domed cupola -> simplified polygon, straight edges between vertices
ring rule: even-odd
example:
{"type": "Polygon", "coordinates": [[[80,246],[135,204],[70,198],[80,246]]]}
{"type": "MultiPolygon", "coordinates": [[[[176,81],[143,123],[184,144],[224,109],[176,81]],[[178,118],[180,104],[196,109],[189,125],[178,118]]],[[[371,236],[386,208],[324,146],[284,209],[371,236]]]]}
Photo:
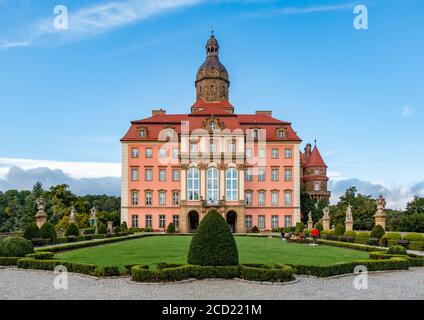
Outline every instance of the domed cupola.
{"type": "Polygon", "coordinates": [[[212,34],[206,45],[206,62],[198,69],[196,80],[196,87],[197,99],[200,98],[207,102],[218,102],[229,98],[229,88],[230,84],[228,72],[224,66],[219,60],[219,46],[218,42],[212,32],[212,34]]]}

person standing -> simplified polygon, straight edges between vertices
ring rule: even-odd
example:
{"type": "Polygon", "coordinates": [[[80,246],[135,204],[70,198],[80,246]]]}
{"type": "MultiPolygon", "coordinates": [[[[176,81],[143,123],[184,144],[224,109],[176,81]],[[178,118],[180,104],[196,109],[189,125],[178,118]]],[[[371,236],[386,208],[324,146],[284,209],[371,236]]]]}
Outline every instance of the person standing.
{"type": "Polygon", "coordinates": [[[317,239],[318,239],[320,234],[318,229],[316,228],[315,227],[312,231],[313,244],[316,245],[317,243],[317,239]]]}

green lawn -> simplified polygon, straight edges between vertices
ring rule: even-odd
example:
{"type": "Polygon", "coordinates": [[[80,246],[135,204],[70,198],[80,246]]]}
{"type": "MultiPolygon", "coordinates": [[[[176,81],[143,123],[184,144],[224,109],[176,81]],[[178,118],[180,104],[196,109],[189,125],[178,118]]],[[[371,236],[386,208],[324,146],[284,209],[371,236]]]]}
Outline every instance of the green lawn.
{"type": "MultiPolygon", "coordinates": [[[[100,266],[107,266],[116,265],[122,267],[127,264],[148,264],[151,268],[162,262],[186,263],[187,255],[191,237],[185,236],[155,236],[81,249],[57,254],[54,258],[70,261],[94,264],[100,266]]],[[[243,237],[236,237],[241,263],[262,263],[271,265],[282,263],[313,265],[326,265],[341,262],[346,262],[368,258],[368,253],[360,251],[328,246],[322,246],[314,247],[302,244],[288,244],[278,239],[243,237]]]]}

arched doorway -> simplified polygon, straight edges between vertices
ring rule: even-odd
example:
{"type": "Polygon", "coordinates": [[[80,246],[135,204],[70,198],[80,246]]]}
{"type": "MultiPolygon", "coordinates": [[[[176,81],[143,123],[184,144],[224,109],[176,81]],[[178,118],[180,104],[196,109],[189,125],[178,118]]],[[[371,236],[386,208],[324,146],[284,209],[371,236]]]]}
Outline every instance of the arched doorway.
{"type": "Polygon", "coordinates": [[[199,214],[195,211],[190,211],[188,215],[189,227],[189,232],[192,233],[196,230],[199,224],[199,214]]]}
{"type": "Polygon", "coordinates": [[[234,234],[237,230],[236,231],[237,219],[237,213],[234,211],[229,211],[226,216],[226,220],[229,227],[234,234]]]}

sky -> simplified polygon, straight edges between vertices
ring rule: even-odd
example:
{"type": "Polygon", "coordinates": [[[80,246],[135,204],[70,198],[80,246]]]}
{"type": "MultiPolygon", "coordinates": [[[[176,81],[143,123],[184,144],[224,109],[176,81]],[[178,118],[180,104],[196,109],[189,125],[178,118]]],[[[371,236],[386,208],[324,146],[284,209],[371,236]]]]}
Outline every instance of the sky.
{"type": "Polygon", "coordinates": [[[315,140],[329,168],[332,203],[349,187],[355,185],[361,193],[376,196],[382,192],[391,208],[402,208],[415,195],[424,196],[424,58],[424,2],[420,0],[334,0],[330,1],[306,0],[122,0],[68,1],[0,0],[0,190],[30,188],[38,179],[47,185],[65,182],[78,194],[95,193],[119,194],[121,147],[119,141],[127,131],[130,121],[149,117],[152,109],[163,108],[169,113],[187,113],[195,99],[194,76],[205,57],[205,44],[212,28],[220,44],[220,58],[231,77],[230,100],[238,113],[253,113],[257,110],[273,110],[274,117],[291,122],[304,144],[315,140]],[[354,8],[364,4],[368,10],[368,30],[354,29],[354,8]],[[68,9],[68,30],[56,30],[54,9],[59,3],[68,9]]]}

